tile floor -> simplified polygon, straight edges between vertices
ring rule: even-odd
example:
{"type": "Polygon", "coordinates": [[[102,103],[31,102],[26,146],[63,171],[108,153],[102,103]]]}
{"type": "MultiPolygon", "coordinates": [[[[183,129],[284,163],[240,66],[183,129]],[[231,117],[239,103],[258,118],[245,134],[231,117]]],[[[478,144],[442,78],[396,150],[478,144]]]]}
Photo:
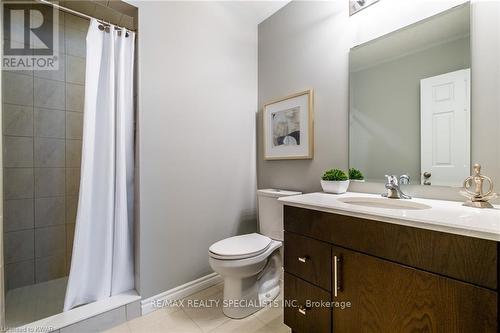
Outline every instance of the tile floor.
{"type": "Polygon", "coordinates": [[[5,318],[7,327],[17,327],[44,318],[48,317],[61,312],[63,308],[65,294],[67,282],[67,277],[56,279],[41,283],[26,286],[10,290],[6,293],[6,311],[5,318]]]}
{"type": "MultiPolygon", "coordinates": [[[[163,308],[141,317],[132,320],[106,331],[108,333],[153,333],[157,332],[174,333],[199,333],[203,332],[218,333],[227,333],[231,332],[244,333],[288,333],[292,331],[283,323],[283,309],[280,307],[267,307],[244,319],[236,320],[225,317],[220,307],[211,307],[199,308],[187,307],[185,301],[183,307],[175,307],[163,308]]],[[[222,295],[223,285],[219,284],[187,297],[187,299],[196,300],[222,300],[222,295]]],[[[277,299],[281,301],[281,294],[277,299]]]]}

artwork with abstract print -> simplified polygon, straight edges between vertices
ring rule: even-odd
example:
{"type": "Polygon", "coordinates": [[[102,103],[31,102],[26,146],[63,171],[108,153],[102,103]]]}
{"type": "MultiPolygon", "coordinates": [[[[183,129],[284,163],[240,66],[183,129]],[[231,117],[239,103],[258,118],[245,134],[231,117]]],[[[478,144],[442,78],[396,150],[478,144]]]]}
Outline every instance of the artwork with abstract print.
{"type": "Polygon", "coordinates": [[[263,105],[263,132],[264,158],[267,160],[290,159],[313,159],[313,144],[313,94],[312,90],[306,90],[268,103],[263,105]]]}
{"type": "Polygon", "coordinates": [[[275,147],[284,145],[289,146],[293,146],[300,145],[300,106],[288,109],[277,111],[272,113],[272,134],[273,146],[275,147]]]}

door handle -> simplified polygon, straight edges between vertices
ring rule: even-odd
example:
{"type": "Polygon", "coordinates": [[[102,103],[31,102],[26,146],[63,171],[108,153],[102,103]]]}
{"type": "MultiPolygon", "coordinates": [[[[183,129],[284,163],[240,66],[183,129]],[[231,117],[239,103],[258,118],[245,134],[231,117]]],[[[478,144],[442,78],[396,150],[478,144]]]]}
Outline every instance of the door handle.
{"type": "Polygon", "coordinates": [[[333,264],[334,266],[334,287],[333,285],[334,293],[334,297],[337,297],[338,295],[338,291],[341,290],[340,268],[341,261],[340,256],[335,255],[333,264]]]}
{"type": "Polygon", "coordinates": [[[423,173],[424,181],[423,185],[431,185],[431,183],[430,179],[432,175],[431,172],[425,172],[423,173]]]}
{"type": "Polygon", "coordinates": [[[306,262],[309,258],[308,256],[304,256],[302,257],[298,257],[298,261],[302,263],[306,263],[306,262]]]}

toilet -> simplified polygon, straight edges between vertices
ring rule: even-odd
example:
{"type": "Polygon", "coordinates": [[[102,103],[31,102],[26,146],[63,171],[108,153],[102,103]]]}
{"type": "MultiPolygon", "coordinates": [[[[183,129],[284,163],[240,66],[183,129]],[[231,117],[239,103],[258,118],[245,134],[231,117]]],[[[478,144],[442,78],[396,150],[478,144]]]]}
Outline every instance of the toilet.
{"type": "Polygon", "coordinates": [[[246,317],[254,313],[277,297],[280,292],[280,282],[282,271],[282,260],[281,249],[283,238],[283,207],[278,198],[286,196],[299,195],[301,192],[272,189],[257,190],[259,214],[259,232],[226,238],[211,245],[209,249],[209,263],[213,270],[224,278],[224,297],[223,311],[226,316],[237,319],[246,317]]]}

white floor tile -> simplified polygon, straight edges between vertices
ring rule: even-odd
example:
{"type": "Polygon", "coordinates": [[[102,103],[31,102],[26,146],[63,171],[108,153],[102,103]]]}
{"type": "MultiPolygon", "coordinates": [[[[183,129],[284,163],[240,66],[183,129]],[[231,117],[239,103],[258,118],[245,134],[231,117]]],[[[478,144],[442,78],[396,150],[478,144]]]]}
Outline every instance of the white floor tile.
{"type": "Polygon", "coordinates": [[[122,324],[112,328],[106,331],[108,333],[131,333],[131,331],[129,327],[127,322],[126,322],[122,324]]]}
{"type": "Polygon", "coordinates": [[[183,306],[184,311],[200,328],[204,332],[208,332],[228,321],[230,319],[224,315],[222,310],[223,300],[223,290],[222,285],[216,285],[216,286],[203,290],[184,299],[183,306]]]}
{"type": "Polygon", "coordinates": [[[256,315],[254,314],[246,318],[240,319],[232,319],[211,331],[210,333],[256,333],[270,332],[264,323],[257,319],[256,315]]]}
{"type": "MultiPolygon", "coordinates": [[[[187,305],[186,300],[218,300],[222,301],[223,285],[218,285],[206,289],[185,298],[184,300],[183,307],[174,307],[159,309],[147,315],[135,319],[106,332],[110,333],[201,333],[289,333],[292,331],[283,322],[283,310],[281,306],[267,307],[244,319],[230,319],[223,314],[221,307],[208,307],[194,308],[187,305]]],[[[278,297],[274,305],[281,305],[279,301],[282,297],[278,297]]]]}
{"type": "Polygon", "coordinates": [[[143,321],[139,324],[133,322],[140,318],[135,319],[128,323],[131,333],[154,333],[158,332],[185,333],[197,333],[202,332],[199,328],[182,310],[174,311],[168,311],[158,310],[154,312],[161,312],[161,315],[157,316],[151,321],[143,321]]]}
{"type": "Polygon", "coordinates": [[[130,321],[128,321],[128,325],[131,331],[134,332],[139,331],[143,327],[150,325],[155,324],[159,322],[167,315],[179,311],[183,311],[179,308],[167,308],[163,309],[159,309],[148,314],[134,319],[130,321]]]}

